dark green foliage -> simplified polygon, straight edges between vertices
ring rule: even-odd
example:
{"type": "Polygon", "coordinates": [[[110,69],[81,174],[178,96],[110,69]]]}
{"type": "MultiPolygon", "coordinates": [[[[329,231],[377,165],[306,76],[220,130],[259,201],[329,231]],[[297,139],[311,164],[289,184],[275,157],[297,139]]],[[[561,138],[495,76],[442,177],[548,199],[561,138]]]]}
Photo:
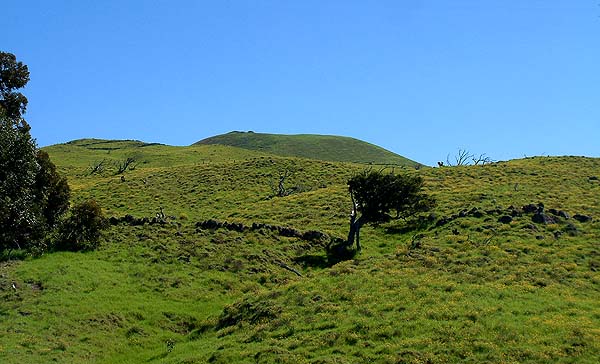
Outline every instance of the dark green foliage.
{"type": "Polygon", "coordinates": [[[108,223],[102,212],[101,208],[95,200],[88,200],[72,208],[70,216],[65,220],[60,229],[59,240],[55,245],[56,250],[78,251],[95,249],[99,243],[101,231],[107,227],[108,223]]]}
{"type": "Polygon", "coordinates": [[[433,199],[422,192],[423,180],[420,176],[404,174],[386,174],[374,171],[368,171],[355,176],[348,181],[349,192],[356,205],[357,210],[361,213],[361,218],[367,223],[379,223],[386,222],[394,218],[405,218],[420,212],[428,211],[434,204],[433,199]]]}
{"type": "MultiPolygon", "coordinates": [[[[26,65],[16,61],[16,57],[9,53],[0,52],[0,250],[28,249],[32,251],[45,249],[45,241],[55,230],[62,216],[69,208],[70,189],[65,177],[61,176],[45,151],[38,151],[35,143],[30,134],[30,127],[22,117],[26,109],[27,99],[15,90],[25,86],[29,79],[29,73],[26,65]]],[[[61,234],[67,237],[68,250],[88,249],[97,243],[103,220],[99,206],[94,202],[88,202],[77,207],[61,229],[61,234]]]]}
{"type": "Polygon", "coordinates": [[[348,181],[348,186],[353,205],[350,220],[350,230],[346,246],[352,246],[356,238],[357,250],[360,250],[359,234],[361,227],[367,224],[377,224],[400,218],[405,218],[430,209],[436,204],[433,199],[422,192],[423,180],[420,176],[405,174],[385,174],[381,171],[368,170],[353,177],[348,181]]]}
{"type": "Polygon", "coordinates": [[[33,185],[38,168],[36,161],[36,145],[29,132],[30,128],[20,115],[25,112],[27,100],[21,93],[14,91],[25,86],[29,79],[28,67],[16,61],[16,57],[11,53],[0,52],[0,249],[11,249],[20,248],[38,237],[41,229],[37,205],[34,198],[33,185]]]}
{"type": "Polygon", "coordinates": [[[60,218],[68,210],[70,190],[65,177],[58,174],[47,153],[43,151],[37,151],[35,143],[31,137],[27,125],[16,126],[8,118],[2,117],[0,125],[0,249],[28,249],[38,245],[57,224],[60,218]]]}
{"type": "Polygon", "coordinates": [[[0,249],[9,249],[32,248],[39,245],[51,228],[55,226],[59,218],[68,209],[69,189],[65,177],[59,176],[54,165],[46,152],[38,151],[35,143],[30,134],[30,127],[22,117],[26,109],[27,99],[16,90],[25,86],[29,79],[28,67],[17,61],[13,54],[0,52],[0,249]]]}
{"type": "Polygon", "coordinates": [[[26,109],[27,103],[27,98],[19,92],[14,91],[25,86],[29,80],[29,74],[28,67],[21,62],[17,62],[14,54],[4,52],[0,52],[0,114],[3,114],[10,119],[19,119],[26,109]]]}
{"type": "Polygon", "coordinates": [[[57,223],[60,217],[68,210],[69,206],[70,189],[68,185],[66,177],[62,176],[57,173],[56,168],[45,151],[39,150],[36,158],[39,168],[35,180],[35,185],[36,201],[41,210],[42,215],[48,228],[54,227],[57,223]]]}
{"type": "Polygon", "coordinates": [[[36,237],[40,223],[33,192],[35,179],[38,168],[36,161],[36,146],[29,133],[29,127],[25,125],[15,126],[12,120],[5,116],[0,116],[0,249],[11,249],[23,247],[27,242],[36,237]]]}

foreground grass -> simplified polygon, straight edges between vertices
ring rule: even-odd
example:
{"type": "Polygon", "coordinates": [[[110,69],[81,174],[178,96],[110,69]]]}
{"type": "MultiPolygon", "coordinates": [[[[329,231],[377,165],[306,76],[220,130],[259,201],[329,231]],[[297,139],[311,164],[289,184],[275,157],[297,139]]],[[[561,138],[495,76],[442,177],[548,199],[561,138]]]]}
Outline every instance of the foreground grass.
{"type": "Polygon", "coordinates": [[[587,158],[532,158],[476,167],[427,169],[406,172],[423,174],[430,193],[437,197],[436,217],[416,224],[406,221],[363,230],[364,251],[353,260],[331,265],[326,259],[322,243],[282,237],[270,231],[197,230],[194,222],[210,218],[246,223],[259,222],[290,226],[300,230],[316,229],[337,237],[346,234],[348,203],[345,182],[361,165],[302,160],[241,152],[235,148],[204,146],[194,151],[121,142],[102,146],[113,149],[88,150],[81,155],[68,145],[51,156],[70,177],[76,199],[97,198],[110,215],[153,216],[161,205],[170,217],[168,225],[112,226],[98,251],[85,253],[54,253],[20,262],[2,263],[0,271],[0,363],[88,362],[93,363],[226,363],[233,362],[342,363],[375,362],[385,363],[516,362],[596,363],[600,353],[600,223],[558,219],[552,224],[534,224],[528,214],[517,215],[508,225],[497,221],[512,206],[543,202],[549,208],[599,217],[600,160],[587,158]],[[116,160],[144,148],[147,162],[125,173],[125,182],[109,171],[96,176],[85,173],[90,163],[110,153],[116,160]],[[285,168],[295,171],[288,183],[304,187],[284,198],[271,198],[270,182],[285,168]],[[474,208],[484,212],[481,217],[459,213],[474,208]],[[297,270],[301,277],[282,266],[297,270]],[[447,217],[445,225],[436,222],[447,217]]]}

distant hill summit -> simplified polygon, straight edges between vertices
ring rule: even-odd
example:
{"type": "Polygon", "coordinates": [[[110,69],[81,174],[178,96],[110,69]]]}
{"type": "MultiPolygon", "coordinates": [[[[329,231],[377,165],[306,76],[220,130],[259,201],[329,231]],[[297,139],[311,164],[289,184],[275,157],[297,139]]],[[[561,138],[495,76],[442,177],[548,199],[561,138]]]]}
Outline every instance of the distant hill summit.
{"type": "Polygon", "coordinates": [[[381,164],[388,164],[414,166],[418,163],[378,146],[353,138],[340,136],[305,134],[291,135],[233,131],[228,133],[207,138],[193,144],[200,145],[214,144],[231,146],[283,156],[299,157],[329,161],[381,164]]]}

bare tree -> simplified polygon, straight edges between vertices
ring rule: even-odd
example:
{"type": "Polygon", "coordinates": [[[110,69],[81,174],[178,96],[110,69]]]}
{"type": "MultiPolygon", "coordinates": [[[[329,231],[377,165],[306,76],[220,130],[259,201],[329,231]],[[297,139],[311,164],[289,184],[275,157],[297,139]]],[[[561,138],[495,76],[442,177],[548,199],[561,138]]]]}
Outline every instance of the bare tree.
{"type": "Polygon", "coordinates": [[[459,149],[457,154],[454,156],[454,160],[452,163],[450,160],[450,155],[448,154],[446,161],[446,165],[449,166],[459,166],[468,165],[470,160],[475,156],[471,154],[465,149],[459,149]]]}
{"type": "Polygon", "coordinates": [[[465,149],[459,149],[457,154],[454,156],[452,162],[450,159],[450,155],[448,154],[445,165],[444,162],[438,162],[438,167],[449,166],[455,166],[478,165],[484,165],[489,164],[494,161],[484,153],[477,156],[471,153],[465,149]]]}
{"type": "Polygon", "coordinates": [[[103,172],[104,170],[104,166],[106,161],[104,158],[102,161],[98,162],[94,162],[90,167],[90,175],[99,174],[103,172]]]}
{"type": "Polygon", "coordinates": [[[135,165],[136,159],[132,157],[129,157],[121,161],[117,161],[116,163],[117,167],[117,172],[114,174],[120,174],[124,173],[127,169],[133,169],[135,165]]]}
{"type": "Polygon", "coordinates": [[[486,156],[485,152],[484,154],[481,154],[477,157],[472,156],[472,160],[474,165],[483,165],[492,163],[492,161],[490,157],[486,156]]]}
{"type": "Polygon", "coordinates": [[[295,191],[296,191],[297,187],[287,188],[285,186],[286,179],[287,179],[293,175],[293,172],[288,169],[278,172],[278,176],[276,185],[272,180],[269,183],[274,196],[280,197],[284,197],[289,195],[295,191]]]}

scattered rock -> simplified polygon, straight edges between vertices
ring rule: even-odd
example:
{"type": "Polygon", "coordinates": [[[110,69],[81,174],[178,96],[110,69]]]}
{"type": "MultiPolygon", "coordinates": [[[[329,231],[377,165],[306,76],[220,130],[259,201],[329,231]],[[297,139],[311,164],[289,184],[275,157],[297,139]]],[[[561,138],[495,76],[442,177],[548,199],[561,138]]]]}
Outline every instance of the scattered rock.
{"type": "Polygon", "coordinates": [[[440,227],[444,225],[445,225],[451,221],[452,220],[447,217],[441,217],[436,223],[436,227],[440,227]]]}
{"type": "Polygon", "coordinates": [[[224,228],[225,228],[232,231],[242,232],[245,230],[245,226],[243,224],[239,223],[229,223],[225,222],[222,224],[224,228]]]}
{"type": "Polygon", "coordinates": [[[597,181],[600,179],[596,176],[590,176],[589,179],[591,181],[597,181]]]}
{"type": "Polygon", "coordinates": [[[581,234],[581,232],[576,225],[569,221],[563,230],[566,233],[570,236],[577,236],[581,234]]]}
{"type": "Polygon", "coordinates": [[[538,206],[534,204],[529,204],[522,207],[522,211],[525,213],[533,213],[538,211],[538,206]]]}
{"type": "Polygon", "coordinates": [[[544,204],[540,202],[539,204],[538,202],[537,209],[537,213],[540,214],[544,214],[545,210],[544,204]]]}
{"type": "Polygon", "coordinates": [[[538,230],[537,226],[536,226],[532,224],[527,224],[529,225],[524,226],[524,229],[528,229],[534,231],[538,231],[538,230]]]}
{"type": "Polygon", "coordinates": [[[497,220],[501,223],[506,224],[510,224],[513,220],[512,216],[507,215],[503,215],[497,220]]]}
{"type": "Polygon", "coordinates": [[[515,217],[521,216],[521,211],[520,211],[513,206],[512,205],[508,207],[507,211],[508,215],[509,215],[514,218],[515,217]]]}
{"type": "Polygon", "coordinates": [[[257,231],[263,235],[267,230],[273,232],[285,237],[294,237],[306,241],[312,241],[317,242],[333,239],[323,232],[313,230],[304,232],[299,231],[290,227],[278,226],[267,224],[254,222],[250,227],[240,223],[221,222],[211,219],[195,223],[196,231],[202,231],[202,229],[214,230],[222,228],[233,231],[242,232],[248,230],[257,231]]]}
{"type": "Polygon", "coordinates": [[[562,210],[559,210],[558,212],[558,216],[563,218],[567,220],[570,219],[570,215],[566,212],[562,210]]]}
{"type": "Polygon", "coordinates": [[[484,212],[481,211],[476,209],[472,214],[475,218],[481,218],[485,215],[484,212]]]}
{"type": "Polygon", "coordinates": [[[319,231],[311,230],[312,231],[307,231],[303,233],[302,238],[303,240],[310,241],[319,241],[328,240],[328,235],[324,233],[319,231]]]}
{"type": "Polygon", "coordinates": [[[543,240],[545,237],[542,235],[537,235],[536,238],[538,240],[543,240]]]}
{"type": "Polygon", "coordinates": [[[538,212],[532,216],[532,221],[535,223],[542,224],[540,223],[547,224],[552,224],[556,223],[556,220],[552,217],[544,213],[542,213],[538,212]]]}
{"type": "Polygon", "coordinates": [[[495,208],[497,209],[486,210],[486,212],[488,215],[501,214],[503,212],[501,208],[495,208]]]}
{"type": "Polygon", "coordinates": [[[208,229],[213,230],[220,228],[224,225],[223,224],[215,220],[211,219],[196,223],[196,228],[208,229]]]}
{"type": "Polygon", "coordinates": [[[292,228],[285,227],[281,227],[281,229],[279,229],[279,233],[281,236],[288,237],[296,237],[300,238],[304,235],[298,231],[292,228]]]}
{"type": "Polygon", "coordinates": [[[586,215],[577,214],[573,216],[573,220],[574,219],[578,221],[583,223],[592,221],[592,217],[587,215],[586,215]]]}

